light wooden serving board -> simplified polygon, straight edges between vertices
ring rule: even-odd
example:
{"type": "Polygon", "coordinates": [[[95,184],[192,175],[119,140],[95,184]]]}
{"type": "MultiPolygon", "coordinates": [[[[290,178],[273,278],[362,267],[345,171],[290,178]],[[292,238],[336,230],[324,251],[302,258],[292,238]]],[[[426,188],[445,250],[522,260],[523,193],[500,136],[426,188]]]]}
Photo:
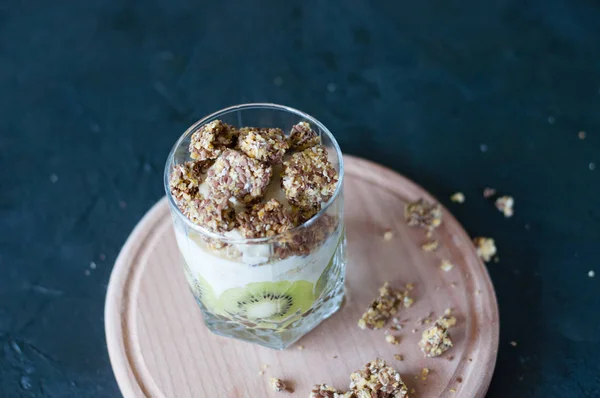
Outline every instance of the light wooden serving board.
{"type": "Polygon", "coordinates": [[[185,281],[166,200],[158,202],[138,224],[122,249],[112,273],[106,299],[105,318],[107,341],[111,361],[120,389],[125,397],[224,397],[228,398],[307,397],[313,384],[326,383],[340,389],[347,389],[350,373],[376,357],[383,358],[399,371],[410,390],[415,389],[411,397],[483,397],[491,380],[498,349],[499,319],[494,290],[485,267],[477,257],[469,236],[447,210],[443,208],[443,224],[433,235],[441,242],[437,252],[425,253],[419,248],[425,239],[425,230],[406,226],[403,213],[405,203],[422,197],[434,200],[426,191],[397,173],[362,159],[345,156],[345,219],[348,241],[347,290],[345,303],[339,311],[290,348],[280,351],[214,335],[204,326],[201,313],[185,281]],[[399,346],[386,343],[384,331],[360,330],[357,321],[385,280],[393,287],[403,288],[406,283],[414,283],[414,305],[408,309],[401,308],[396,318],[405,321],[403,329],[394,333],[400,340],[399,346]],[[438,358],[424,358],[417,345],[425,326],[417,321],[430,315],[434,320],[450,307],[459,322],[450,332],[455,346],[438,358]],[[282,378],[294,389],[294,393],[275,393],[269,386],[270,377],[282,378]],[[456,265],[450,272],[440,271],[439,264],[444,257],[456,265]],[[382,236],[388,227],[396,234],[391,241],[385,241],[382,236]],[[422,381],[420,370],[425,367],[431,369],[427,379],[422,381]],[[394,360],[394,354],[402,354],[404,361],[394,360]],[[264,365],[268,365],[263,374],[259,374],[264,365]]]}

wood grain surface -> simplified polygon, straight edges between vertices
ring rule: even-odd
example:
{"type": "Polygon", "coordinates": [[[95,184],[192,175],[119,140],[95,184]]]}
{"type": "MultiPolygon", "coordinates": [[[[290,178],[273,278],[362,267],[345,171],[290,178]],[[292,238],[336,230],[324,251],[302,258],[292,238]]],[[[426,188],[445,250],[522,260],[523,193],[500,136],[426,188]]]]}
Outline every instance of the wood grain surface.
{"type": "Polygon", "coordinates": [[[339,311],[290,348],[280,351],[214,335],[203,324],[201,313],[184,279],[166,200],[159,201],[137,225],[121,251],[112,273],[107,294],[105,312],[106,335],[111,362],[119,385],[125,397],[245,397],[254,398],[288,396],[307,397],[313,383],[326,383],[341,389],[347,388],[350,373],[376,357],[383,358],[400,372],[409,389],[416,389],[410,397],[483,397],[491,379],[498,349],[499,319],[494,291],[485,267],[477,257],[469,237],[450,213],[444,209],[442,226],[433,235],[442,243],[436,252],[426,253],[419,248],[425,237],[424,230],[406,226],[403,213],[404,203],[420,198],[435,200],[420,187],[395,172],[361,159],[345,156],[345,218],[348,240],[347,290],[345,303],[339,311]],[[385,280],[401,289],[407,282],[416,284],[412,293],[415,303],[410,309],[400,309],[397,318],[404,321],[402,329],[394,333],[400,340],[399,346],[386,343],[384,331],[359,330],[356,323],[385,280]],[[445,308],[452,308],[459,324],[450,330],[454,346],[440,358],[424,358],[417,345],[425,326],[418,321],[429,316],[433,319],[443,314],[445,308]],[[280,377],[294,389],[293,393],[276,393],[269,388],[269,377],[280,377]],[[438,267],[443,258],[455,263],[455,268],[446,273],[438,267]],[[382,236],[388,227],[396,234],[391,241],[385,241],[382,236]],[[431,369],[427,379],[423,381],[420,374],[423,367],[431,369]],[[394,354],[402,354],[404,361],[394,360],[394,354]]]}

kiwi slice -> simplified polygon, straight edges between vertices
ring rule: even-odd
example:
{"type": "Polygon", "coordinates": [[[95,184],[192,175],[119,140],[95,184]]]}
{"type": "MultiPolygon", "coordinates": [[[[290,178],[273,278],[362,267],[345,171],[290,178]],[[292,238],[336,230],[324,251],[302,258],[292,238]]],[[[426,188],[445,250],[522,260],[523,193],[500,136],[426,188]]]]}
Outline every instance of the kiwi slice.
{"type": "Polygon", "coordinates": [[[281,282],[269,282],[251,283],[242,288],[235,288],[227,290],[219,297],[218,310],[230,316],[251,320],[258,323],[263,322],[281,322],[308,311],[314,302],[313,284],[306,281],[298,281],[292,282],[285,281],[281,282]]]}
{"type": "Polygon", "coordinates": [[[197,273],[193,273],[190,269],[186,262],[184,262],[183,266],[186,279],[195,297],[202,302],[203,305],[209,309],[213,308],[216,302],[216,298],[212,289],[208,283],[197,273]]]}

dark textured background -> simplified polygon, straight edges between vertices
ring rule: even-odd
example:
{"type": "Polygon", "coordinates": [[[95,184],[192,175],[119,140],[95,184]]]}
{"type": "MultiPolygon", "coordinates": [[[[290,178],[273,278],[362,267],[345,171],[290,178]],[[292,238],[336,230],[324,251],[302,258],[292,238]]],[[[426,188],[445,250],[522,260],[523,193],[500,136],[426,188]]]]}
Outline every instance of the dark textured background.
{"type": "Polygon", "coordinates": [[[406,1],[230,1],[208,2],[188,1],[44,0],[19,2],[11,0],[0,3],[0,320],[0,397],[112,397],[120,395],[111,370],[104,339],[103,308],[107,281],[120,246],[143,214],[163,195],[161,172],[168,150],[184,129],[203,115],[240,102],[267,101],[290,105],[314,115],[333,131],[345,152],[369,158],[395,169],[418,182],[448,205],[471,234],[494,236],[502,261],[489,265],[501,311],[500,351],[489,397],[600,397],[600,211],[600,2],[589,0],[478,1],[474,0],[406,1]],[[516,198],[516,216],[507,220],[480,196],[483,186],[492,186],[516,198]],[[462,206],[449,203],[448,194],[457,190],[465,192],[468,201],[462,206]],[[588,132],[585,140],[577,139],[580,129],[588,132]],[[595,268],[599,276],[588,278],[588,271],[595,268]]]}

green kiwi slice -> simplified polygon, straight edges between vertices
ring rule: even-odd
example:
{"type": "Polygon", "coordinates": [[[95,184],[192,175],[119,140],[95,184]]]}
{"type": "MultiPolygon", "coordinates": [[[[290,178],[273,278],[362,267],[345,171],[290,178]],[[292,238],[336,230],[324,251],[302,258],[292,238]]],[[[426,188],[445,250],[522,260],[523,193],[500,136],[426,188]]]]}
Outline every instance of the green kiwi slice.
{"type": "Polygon", "coordinates": [[[209,309],[213,309],[216,303],[216,298],[214,293],[212,289],[208,283],[197,273],[193,273],[190,269],[186,262],[183,263],[184,273],[187,281],[195,297],[202,302],[203,305],[209,309]]]}
{"type": "Polygon", "coordinates": [[[242,288],[235,288],[227,290],[220,296],[218,303],[218,309],[227,315],[250,320],[256,322],[281,322],[290,318],[308,311],[314,303],[313,284],[306,281],[298,281],[292,282],[285,281],[281,282],[263,282],[251,283],[242,288]]]}

